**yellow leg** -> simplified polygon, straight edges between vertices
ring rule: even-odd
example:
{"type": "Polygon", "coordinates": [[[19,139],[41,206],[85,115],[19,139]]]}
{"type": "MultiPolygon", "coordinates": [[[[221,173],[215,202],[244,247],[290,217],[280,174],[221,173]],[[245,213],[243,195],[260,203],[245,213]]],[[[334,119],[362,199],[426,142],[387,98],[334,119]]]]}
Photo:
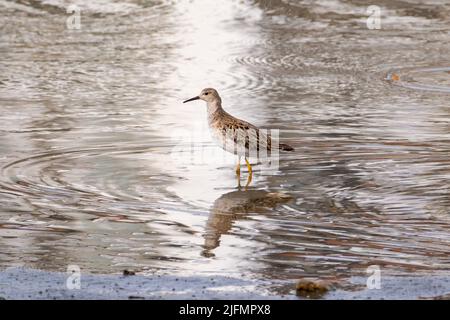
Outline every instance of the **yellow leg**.
{"type": "Polygon", "coordinates": [[[245,160],[248,170],[250,176],[251,174],[252,176],[252,167],[248,160],[247,159],[246,157],[245,160]]]}
{"type": "Polygon", "coordinates": [[[249,173],[246,185],[246,189],[248,187],[252,180],[252,168],[248,160],[247,159],[246,157],[245,159],[248,170],[249,173]]]}

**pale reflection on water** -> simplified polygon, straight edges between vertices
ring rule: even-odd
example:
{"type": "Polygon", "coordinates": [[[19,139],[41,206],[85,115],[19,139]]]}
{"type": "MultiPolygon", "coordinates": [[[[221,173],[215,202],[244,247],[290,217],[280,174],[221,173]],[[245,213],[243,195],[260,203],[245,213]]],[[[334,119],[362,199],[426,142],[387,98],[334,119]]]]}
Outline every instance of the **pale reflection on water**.
{"type": "Polygon", "coordinates": [[[380,3],[385,13],[381,30],[366,30],[365,4],[359,1],[180,1],[75,1],[81,7],[81,30],[66,30],[66,1],[0,1],[1,28],[0,39],[0,167],[0,267],[21,265],[60,271],[72,263],[92,272],[119,272],[126,267],[148,272],[224,274],[257,278],[290,279],[306,276],[337,278],[363,273],[367,265],[378,264],[388,273],[437,273],[449,270],[450,147],[448,93],[449,7],[388,0],[380,3]],[[279,170],[271,173],[257,166],[250,190],[236,190],[233,156],[224,155],[211,142],[207,131],[205,107],[201,102],[185,105],[180,102],[209,86],[219,89],[227,110],[262,127],[281,129],[281,139],[293,145],[297,151],[281,155],[279,170]],[[192,150],[189,157],[174,156],[174,150],[192,150]],[[402,80],[392,80],[393,72],[402,80]],[[206,153],[198,161],[198,151],[206,153]]]}

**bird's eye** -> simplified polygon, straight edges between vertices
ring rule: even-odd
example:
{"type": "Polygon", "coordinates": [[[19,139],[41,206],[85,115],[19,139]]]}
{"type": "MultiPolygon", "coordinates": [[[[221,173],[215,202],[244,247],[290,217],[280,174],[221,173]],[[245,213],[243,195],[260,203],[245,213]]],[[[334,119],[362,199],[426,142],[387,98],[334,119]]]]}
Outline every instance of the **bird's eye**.
{"type": "Polygon", "coordinates": [[[207,92],[203,94],[207,95],[210,93],[207,92]]]}

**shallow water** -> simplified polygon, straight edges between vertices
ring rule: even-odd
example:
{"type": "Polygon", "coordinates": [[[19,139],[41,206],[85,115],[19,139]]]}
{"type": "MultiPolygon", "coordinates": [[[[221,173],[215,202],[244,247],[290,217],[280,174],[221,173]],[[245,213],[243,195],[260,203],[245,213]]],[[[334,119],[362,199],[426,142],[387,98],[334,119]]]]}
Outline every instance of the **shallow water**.
{"type": "Polygon", "coordinates": [[[78,264],[83,271],[112,273],[128,268],[147,273],[231,275],[265,279],[296,279],[300,277],[345,278],[364,273],[367,265],[380,265],[383,272],[399,274],[434,274],[448,271],[450,264],[450,108],[448,104],[450,88],[450,7],[440,0],[427,5],[416,1],[379,1],[383,12],[381,30],[367,30],[365,1],[209,1],[205,0],[183,1],[0,1],[0,267],[23,265],[50,270],[65,270],[68,264],[78,264]],[[206,127],[206,111],[203,103],[180,104],[207,86],[218,88],[227,111],[264,128],[280,129],[281,140],[296,147],[294,152],[280,154],[279,169],[271,172],[256,164],[254,179],[248,190],[238,190],[234,172],[234,160],[211,143],[206,127]],[[81,30],[66,29],[67,5],[75,2],[81,9],[81,30]]]}

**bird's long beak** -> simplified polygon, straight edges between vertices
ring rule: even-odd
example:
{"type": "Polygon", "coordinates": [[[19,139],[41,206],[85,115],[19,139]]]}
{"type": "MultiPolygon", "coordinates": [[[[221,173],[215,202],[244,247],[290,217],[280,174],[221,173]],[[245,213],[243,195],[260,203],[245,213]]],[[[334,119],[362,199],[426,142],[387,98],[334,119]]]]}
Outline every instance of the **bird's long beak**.
{"type": "Polygon", "coordinates": [[[184,101],[182,102],[184,103],[196,100],[201,99],[199,98],[201,97],[197,96],[195,97],[194,97],[184,101]]]}

